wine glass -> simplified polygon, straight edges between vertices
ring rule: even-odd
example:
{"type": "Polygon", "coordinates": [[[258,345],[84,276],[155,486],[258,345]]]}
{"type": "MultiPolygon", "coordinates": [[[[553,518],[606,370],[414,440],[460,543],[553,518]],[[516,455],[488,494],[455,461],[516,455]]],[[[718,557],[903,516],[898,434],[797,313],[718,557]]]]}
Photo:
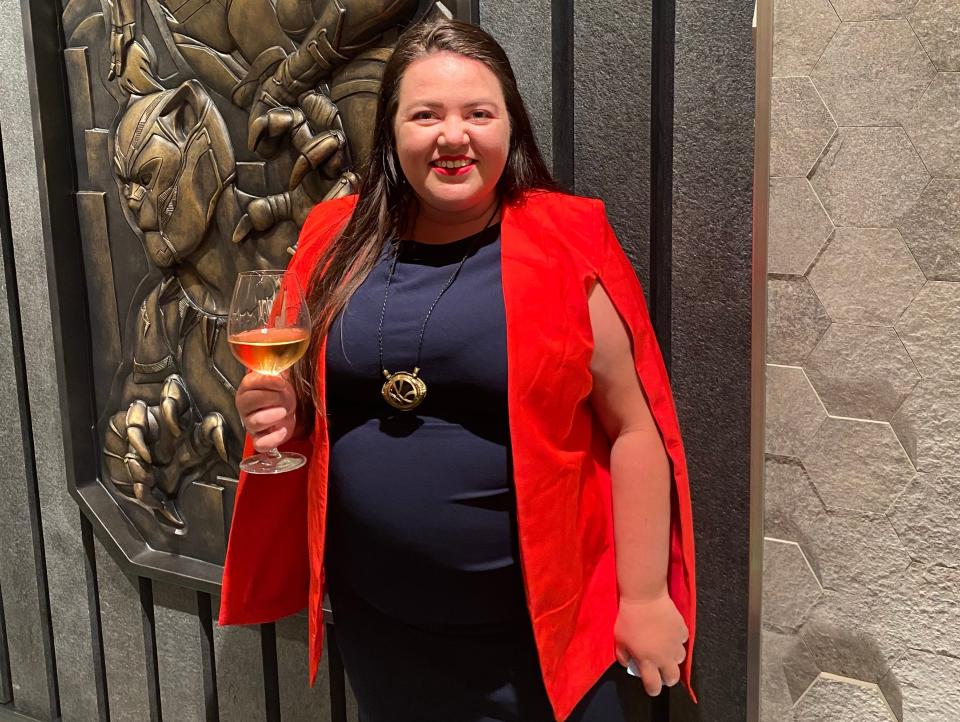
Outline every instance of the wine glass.
{"type": "MultiPolygon", "coordinates": [[[[294,273],[282,270],[255,270],[238,273],[230,306],[227,331],[230,348],[235,357],[246,367],[262,374],[279,375],[299,360],[309,347],[311,326],[309,310],[299,282],[294,273]]],[[[239,465],[242,470],[256,474],[273,474],[286,472],[302,467],[306,462],[305,456],[292,452],[280,452],[275,448],[267,452],[244,458],[239,465]]]]}

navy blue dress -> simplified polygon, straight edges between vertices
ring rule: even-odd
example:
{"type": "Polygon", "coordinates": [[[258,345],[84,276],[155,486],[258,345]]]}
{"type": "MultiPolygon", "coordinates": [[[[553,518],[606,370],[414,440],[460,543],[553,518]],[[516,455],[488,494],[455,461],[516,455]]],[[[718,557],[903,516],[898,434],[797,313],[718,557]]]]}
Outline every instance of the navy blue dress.
{"type": "MultiPolygon", "coordinates": [[[[326,379],[330,450],[325,569],[337,640],[364,722],[546,722],[554,720],[542,681],[525,598],[518,543],[507,409],[506,329],[500,272],[500,235],[498,224],[472,236],[442,245],[402,240],[382,323],[383,365],[389,371],[414,369],[423,317],[465,254],[469,254],[457,277],[433,309],[424,334],[420,375],[428,387],[424,401],[412,411],[391,408],[379,393],[384,380],[379,368],[377,330],[393,250],[388,249],[332,325],[326,341],[326,379]]],[[[635,700],[640,684],[614,663],[569,718],[575,722],[620,722],[626,719],[628,698],[635,700]]]]}

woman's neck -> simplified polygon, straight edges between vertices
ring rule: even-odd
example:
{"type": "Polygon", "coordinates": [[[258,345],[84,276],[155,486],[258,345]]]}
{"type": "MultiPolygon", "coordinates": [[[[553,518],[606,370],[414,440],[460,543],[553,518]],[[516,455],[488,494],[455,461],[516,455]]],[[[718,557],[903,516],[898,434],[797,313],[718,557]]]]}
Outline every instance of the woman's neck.
{"type": "Polygon", "coordinates": [[[450,242],[473,235],[499,220],[500,211],[498,203],[498,198],[495,194],[489,201],[455,214],[439,211],[422,202],[418,204],[415,221],[407,226],[413,231],[408,236],[422,243],[439,244],[450,242]]]}

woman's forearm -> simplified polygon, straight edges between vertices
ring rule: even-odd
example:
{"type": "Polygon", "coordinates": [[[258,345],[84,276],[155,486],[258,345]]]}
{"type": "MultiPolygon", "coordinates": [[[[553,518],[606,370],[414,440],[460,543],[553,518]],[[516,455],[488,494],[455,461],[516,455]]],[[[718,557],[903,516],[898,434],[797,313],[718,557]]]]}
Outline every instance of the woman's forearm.
{"type": "Polygon", "coordinates": [[[659,435],[648,428],[622,431],[614,441],[611,450],[611,468],[616,566],[620,599],[640,600],[653,598],[666,591],[669,545],[670,501],[671,482],[669,461],[659,435]]]}

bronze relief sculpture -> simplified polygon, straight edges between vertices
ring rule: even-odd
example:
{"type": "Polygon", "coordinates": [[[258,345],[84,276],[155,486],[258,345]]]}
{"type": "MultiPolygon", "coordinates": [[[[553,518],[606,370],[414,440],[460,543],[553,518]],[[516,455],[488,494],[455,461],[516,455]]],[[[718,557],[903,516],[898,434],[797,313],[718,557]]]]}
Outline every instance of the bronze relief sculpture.
{"type": "Polygon", "coordinates": [[[220,467],[223,474],[231,473],[228,440],[234,459],[242,429],[229,407],[242,371],[225,346],[226,320],[233,280],[240,269],[270,266],[270,260],[252,244],[235,245],[229,240],[242,212],[235,184],[235,162],[226,126],[200,82],[190,79],[177,88],[133,98],[119,122],[115,136],[115,173],[150,262],[163,272],[161,279],[138,306],[131,369],[123,384],[120,409],[110,418],[104,441],[105,467],[117,490],[157,515],[158,521],[178,531],[186,527],[176,503],[179,487],[220,467]]]}
{"type": "MultiPolygon", "coordinates": [[[[243,433],[232,399],[245,369],[231,356],[226,339],[227,311],[236,274],[244,269],[284,267],[295,247],[297,231],[314,203],[351,192],[370,146],[380,77],[401,29],[425,12],[450,14],[439,2],[429,6],[413,0],[112,0],[72,0],[64,11],[73,117],[90,119],[75,134],[81,161],[79,204],[87,260],[109,288],[89,283],[92,324],[112,318],[121,341],[94,361],[101,376],[114,379],[97,387],[102,490],[110,490],[124,518],[114,522],[133,526],[147,547],[217,565],[222,564],[243,433]]],[[[90,486],[80,494],[103,493],[90,486]]]]}

